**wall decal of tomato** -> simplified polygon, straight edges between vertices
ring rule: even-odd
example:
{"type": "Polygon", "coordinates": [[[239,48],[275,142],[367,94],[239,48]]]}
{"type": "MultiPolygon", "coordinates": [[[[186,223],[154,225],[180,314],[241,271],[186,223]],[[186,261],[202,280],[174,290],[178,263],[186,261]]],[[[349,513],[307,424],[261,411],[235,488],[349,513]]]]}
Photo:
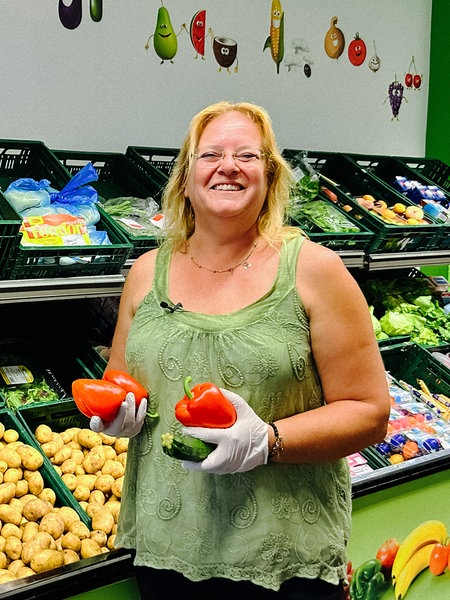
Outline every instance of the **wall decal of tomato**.
{"type": "Polygon", "coordinates": [[[344,51],[345,45],[345,38],[343,32],[336,25],[338,21],[338,16],[333,16],[330,22],[330,26],[325,36],[324,41],[324,48],[326,53],[330,58],[334,59],[338,59],[344,51]]]}
{"type": "Polygon", "coordinates": [[[348,56],[350,63],[354,66],[361,66],[364,62],[366,57],[367,49],[364,40],[360,37],[358,32],[348,46],[348,56]]]}
{"type": "Polygon", "coordinates": [[[205,49],[206,15],[206,10],[200,10],[192,17],[189,30],[190,39],[193,46],[197,54],[196,53],[195,59],[199,56],[204,60],[205,49]]]}

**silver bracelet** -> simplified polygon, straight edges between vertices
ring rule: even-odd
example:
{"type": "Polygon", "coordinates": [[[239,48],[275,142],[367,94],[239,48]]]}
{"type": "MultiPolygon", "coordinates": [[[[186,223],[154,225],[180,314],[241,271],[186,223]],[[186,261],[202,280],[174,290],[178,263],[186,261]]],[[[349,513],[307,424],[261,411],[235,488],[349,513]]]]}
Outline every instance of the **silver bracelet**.
{"type": "Polygon", "coordinates": [[[275,441],[268,455],[269,461],[272,457],[277,456],[284,450],[283,439],[279,434],[278,428],[272,421],[267,424],[272,427],[275,435],[275,441]]]}

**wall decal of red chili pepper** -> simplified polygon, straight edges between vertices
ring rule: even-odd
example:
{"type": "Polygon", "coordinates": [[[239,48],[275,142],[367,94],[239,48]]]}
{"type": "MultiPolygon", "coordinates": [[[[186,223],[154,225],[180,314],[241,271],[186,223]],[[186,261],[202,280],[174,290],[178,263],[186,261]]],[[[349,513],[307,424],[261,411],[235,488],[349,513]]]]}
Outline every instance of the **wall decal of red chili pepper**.
{"type": "Polygon", "coordinates": [[[111,382],[100,379],[77,379],[72,384],[72,396],[79,410],[87,417],[98,416],[106,422],[111,421],[115,416],[125,398],[127,393],[125,389],[111,382]]]}
{"type": "Polygon", "coordinates": [[[236,420],[236,411],[233,405],[222,393],[218,387],[211,383],[207,382],[196,385],[191,389],[188,387],[192,379],[189,375],[184,381],[185,396],[175,405],[175,417],[185,426],[216,428],[226,428],[232,426],[236,420]]]}
{"type": "Polygon", "coordinates": [[[118,370],[108,369],[103,373],[103,379],[119,386],[127,392],[132,392],[135,397],[137,408],[140,404],[142,399],[148,397],[147,390],[135,379],[130,375],[118,370]]]}

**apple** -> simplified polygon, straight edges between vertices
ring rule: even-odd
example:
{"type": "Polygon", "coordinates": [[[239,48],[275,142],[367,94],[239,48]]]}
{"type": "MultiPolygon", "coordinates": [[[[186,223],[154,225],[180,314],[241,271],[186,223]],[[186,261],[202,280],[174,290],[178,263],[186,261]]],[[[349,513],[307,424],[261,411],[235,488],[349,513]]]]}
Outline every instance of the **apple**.
{"type": "Polygon", "coordinates": [[[405,213],[405,217],[408,219],[413,218],[411,219],[415,219],[420,222],[423,218],[424,214],[422,208],[418,206],[408,206],[406,209],[405,213]]]}

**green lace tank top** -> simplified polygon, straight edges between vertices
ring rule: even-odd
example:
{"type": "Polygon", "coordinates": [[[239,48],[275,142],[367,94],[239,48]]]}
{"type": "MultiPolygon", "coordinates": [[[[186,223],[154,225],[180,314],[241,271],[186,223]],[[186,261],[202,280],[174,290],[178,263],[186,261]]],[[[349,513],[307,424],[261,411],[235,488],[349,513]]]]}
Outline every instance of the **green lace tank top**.
{"type": "Polygon", "coordinates": [[[250,581],[277,591],[283,580],[294,577],[321,578],[335,585],[346,576],[346,546],[350,532],[351,483],[346,459],[324,464],[267,464],[245,473],[219,476],[186,471],[179,461],[165,455],[161,448],[161,434],[175,429],[174,405],[184,395],[183,379],[190,374],[194,384],[208,381],[241,394],[264,421],[272,421],[320,406],[324,400],[311,352],[308,320],[296,288],[296,264],[303,236],[283,243],[278,271],[273,287],[261,298],[243,309],[225,315],[205,315],[182,310],[172,313],[160,306],[161,301],[168,301],[168,270],[171,254],[169,246],[163,245],[158,252],[152,289],[139,306],[130,330],[126,350],[129,372],[151,390],[150,405],[159,412],[159,419],[148,419],[139,436],[130,440],[116,545],[136,550],[135,564],[179,571],[193,581],[216,577],[250,581]]]}

